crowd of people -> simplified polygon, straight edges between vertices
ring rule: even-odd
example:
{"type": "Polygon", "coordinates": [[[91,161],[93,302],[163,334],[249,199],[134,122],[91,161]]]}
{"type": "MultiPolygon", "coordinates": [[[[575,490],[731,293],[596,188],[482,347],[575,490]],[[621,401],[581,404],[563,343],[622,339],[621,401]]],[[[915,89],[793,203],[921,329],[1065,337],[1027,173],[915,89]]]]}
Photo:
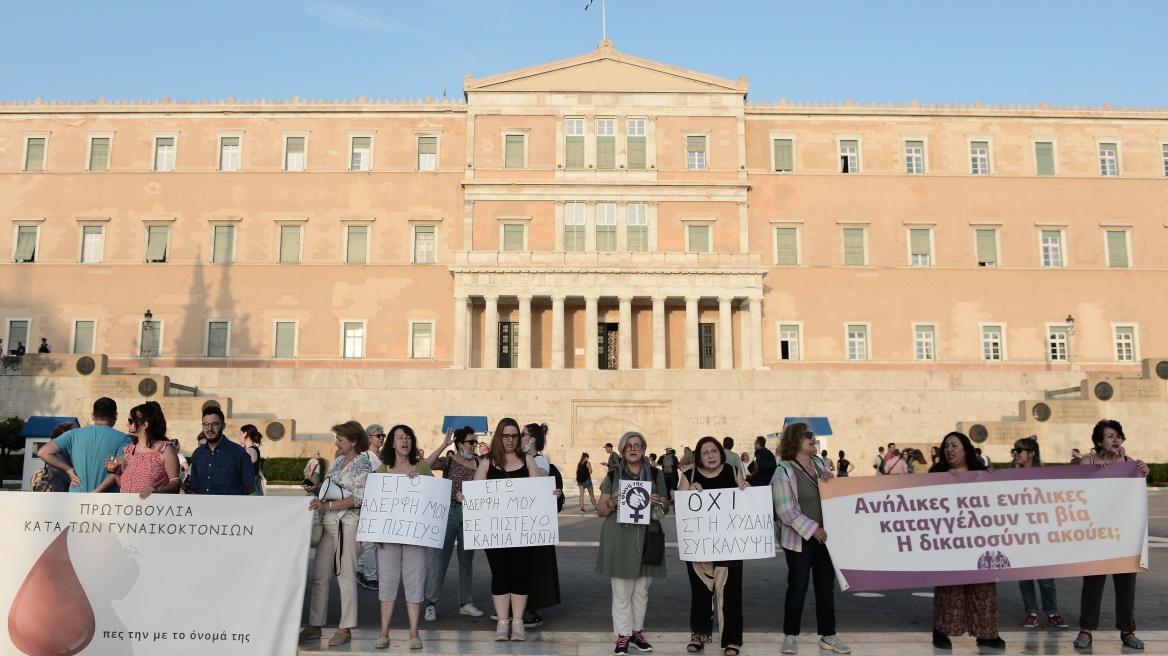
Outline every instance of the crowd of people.
{"type": "MultiPolygon", "coordinates": [[[[389,647],[389,625],[400,586],[404,590],[412,649],[423,648],[418,620],[435,620],[449,562],[457,553],[459,576],[458,613],[478,618],[484,614],[473,602],[472,585],[475,550],[467,549],[462,537],[463,482],[561,475],[543,453],[549,427],[503,418],[486,442],[469,427],[448,431],[441,445],[426,458],[412,427],[347,422],[331,427],[337,452],[329,471],[323,472],[318,450],[305,464],[303,489],[313,497],[315,555],[308,619],[299,640],[321,639],[326,619],[331,578],[338,579],[341,618],[329,646],[348,644],[357,621],[358,586],[377,588],[382,620],[376,648],[389,647]],[[436,470],[452,483],[446,540],[440,549],[388,543],[358,544],[356,537],[366,479],[371,472],[431,477],[436,470]],[[320,494],[323,486],[339,486],[337,495],[320,494]]],[[[819,649],[847,655],[852,650],[837,636],[834,603],[835,577],[822,510],[819,485],[835,476],[850,477],[856,469],[843,450],[833,462],[806,423],[786,425],[775,452],[758,436],[753,452],[735,453],[733,438],[702,437],[679,457],[671,446],[650,454],[647,436],[632,430],[606,446],[597,498],[593,464],[585,452],[575,468],[580,510],[586,512],[585,493],[601,523],[595,573],[610,578],[615,655],[653,651],[644,634],[650,583],[666,575],[662,518],[669,513],[676,492],[771,486],[777,539],[788,567],[780,653],[796,654],[808,589],[813,590],[819,649]],[[642,481],[651,488],[649,525],[619,522],[621,481],[642,481]]],[[[150,495],[179,493],[225,495],[262,494],[260,434],[252,424],[242,427],[239,444],[223,438],[224,415],[216,405],[205,408],[198,446],[187,461],[167,434],[166,419],[158,402],[149,401],[130,409],[125,433],[116,429],[117,405],[111,398],[94,402],[90,427],[59,426],[37,455],[60,473],[53,489],[150,495]]],[[[526,629],[543,623],[540,612],[561,602],[555,546],[485,549],[490,572],[495,641],[525,641],[526,629]]],[[[724,656],[738,656],[743,646],[743,562],[685,562],[691,592],[689,653],[699,653],[714,640],[715,619],[724,656]]],[[[969,632],[980,647],[1001,649],[996,583],[937,586],[934,591],[932,641],[938,649],[952,649],[951,637],[969,632]]],[[[950,472],[985,471],[993,464],[963,433],[951,431],[926,458],[919,449],[882,446],[872,465],[876,475],[950,472]]],[[[1038,628],[1040,605],[1048,627],[1069,628],[1059,610],[1055,580],[1019,581],[1025,616],[1022,627],[1038,628]]],[[[1101,420],[1092,431],[1093,450],[1073,464],[1102,467],[1133,459],[1124,452],[1125,435],[1119,421],[1101,420]]],[[[1075,649],[1090,648],[1099,620],[1106,575],[1084,576],[1075,649]]],[[[1135,634],[1135,573],[1113,574],[1117,625],[1123,645],[1139,650],[1145,645],[1135,634]]],[[[1026,468],[1043,466],[1038,439],[1029,436],[1013,444],[1011,467],[1026,468]]],[[[1146,476],[1148,465],[1136,459],[1137,469],[1146,476]]],[[[562,481],[554,491],[563,507],[562,481]]]]}

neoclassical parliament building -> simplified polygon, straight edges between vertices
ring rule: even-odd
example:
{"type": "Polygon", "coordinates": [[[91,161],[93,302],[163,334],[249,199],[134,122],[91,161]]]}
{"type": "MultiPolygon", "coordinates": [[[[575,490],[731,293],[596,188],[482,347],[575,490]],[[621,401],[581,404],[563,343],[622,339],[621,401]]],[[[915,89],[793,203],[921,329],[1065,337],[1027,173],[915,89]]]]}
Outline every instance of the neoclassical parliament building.
{"type": "Polygon", "coordinates": [[[934,445],[946,431],[961,427],[999,460],[1017,437],[1036,433],[1057,460],[1073,446],[1086,449],[1094,420],[1112,416],[1128,425],[1129,451],[1163,460],[1168,378],[1168,113],[1164,108],[748,99],[748,78],[724,79],[623,54],[607,41],[582,56],[482,78],[465,77],[461,99],[20,100],[0,102],[0,319],[6,364],[0,382],[0,414],[87,414],[93,396],[105,391],[130,404],[150,395],[163,401],[174,426],[195,433],[202,396],[229,406],[233,423],[273,422],[276,452],[298,454],[343,420],[412,425],[432,449],[444,414],[548,422],[551,454],[570,461],[633,428],[645,432],[651,451],[693,444],[701,435],[734,436],[745,451],[754,437],[780,431],[785,417],[828,417],[833,432],[822,445],[866,464],[879,443],[934,445]],[[43,336],[54,354],[35,354],[43,336]],[[12,359],[20,341],[29,355],[12,359]]]}

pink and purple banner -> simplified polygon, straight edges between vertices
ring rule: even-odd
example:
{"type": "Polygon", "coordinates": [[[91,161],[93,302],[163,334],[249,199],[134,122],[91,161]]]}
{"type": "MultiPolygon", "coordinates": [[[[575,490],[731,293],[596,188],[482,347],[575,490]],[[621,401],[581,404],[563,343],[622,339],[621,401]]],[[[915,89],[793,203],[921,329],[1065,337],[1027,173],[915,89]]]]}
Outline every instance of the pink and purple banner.
{"type": "Polygon", "coordinates": [[[1148,559],[1146,482],[1130,461],[1105,467],[1067,466],[974,472],[835,478],[820,487],[828,546],[842,589],[857,591],[950,585],[1146,571],[1148,559]]]}

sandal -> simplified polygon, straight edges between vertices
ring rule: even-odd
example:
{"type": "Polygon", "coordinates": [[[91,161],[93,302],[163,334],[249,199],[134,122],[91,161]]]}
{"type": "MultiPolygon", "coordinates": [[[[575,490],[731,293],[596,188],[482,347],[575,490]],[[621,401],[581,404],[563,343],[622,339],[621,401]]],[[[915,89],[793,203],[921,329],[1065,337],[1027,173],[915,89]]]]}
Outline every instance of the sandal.
{"type": "Polygon", "coordinates": [[[1121,641],[1124,646],[1129,648],[1143,650],[1145,646],[1144,642],[1137,637],[1133,632],[1121,633],[1121,641]]]}
{"type": "Polygon", "coordinates": [[[692,640],[687,646],[687,652],[692,653],[697,653],[702,651],[704,647],[704,643],[697,640],[692,640]]]}
{"type": "Polygon", "coordinates": [[[731,646],[724,648],[724,656],[739,656],[740,648],[731,646]]]}
{"type": "Polygon", "coordinates": [[[1093,639],[1091,632],[1086,630],[1080,630],[1080,631],[1073,642],[1073,647],[1077,649],[1086,649],[1091,646],[1093,639]]]}

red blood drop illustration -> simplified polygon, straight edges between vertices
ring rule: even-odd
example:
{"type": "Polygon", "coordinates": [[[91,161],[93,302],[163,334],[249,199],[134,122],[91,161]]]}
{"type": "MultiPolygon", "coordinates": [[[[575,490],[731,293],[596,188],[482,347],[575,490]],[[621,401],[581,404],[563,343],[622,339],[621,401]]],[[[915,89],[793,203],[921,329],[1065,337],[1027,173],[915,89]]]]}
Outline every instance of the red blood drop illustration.
{"type": "Polygon", "coordinates": [[[14,646],[28,656],[73,656],[86,648],[95,634],[95,618],[92,607],[76,574],[68,552],[67,536],[70,531],[67,527],[46,549],[33,566],[16,595],[11,606],[8,619],[9,636],[14,646]]]}

